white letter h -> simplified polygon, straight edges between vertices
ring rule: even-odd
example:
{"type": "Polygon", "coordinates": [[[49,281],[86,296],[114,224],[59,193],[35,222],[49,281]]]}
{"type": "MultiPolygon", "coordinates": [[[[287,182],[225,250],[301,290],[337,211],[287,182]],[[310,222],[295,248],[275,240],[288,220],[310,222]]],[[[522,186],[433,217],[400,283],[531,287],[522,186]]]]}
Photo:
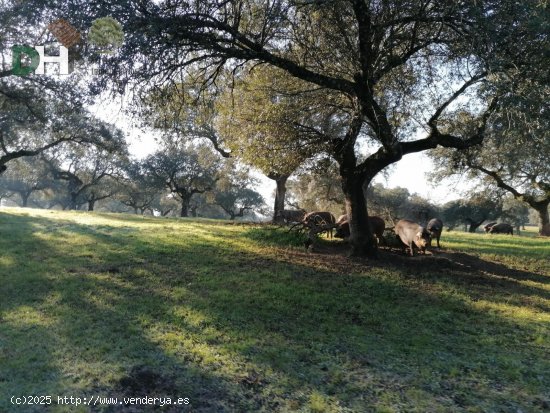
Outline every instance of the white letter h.
{"type": "Polygon", "coordinates": [[[59,74],[64,75],[69,75],[69,68],[68,49],[63,46],[59,46],[59,56],[45,56],[44,51],[44,46],[33,46],[37,51],[39,55],[40,59],[39,65],[35,71],[36,74],[45,74],[45,63],[59,63],[59,74]]]}

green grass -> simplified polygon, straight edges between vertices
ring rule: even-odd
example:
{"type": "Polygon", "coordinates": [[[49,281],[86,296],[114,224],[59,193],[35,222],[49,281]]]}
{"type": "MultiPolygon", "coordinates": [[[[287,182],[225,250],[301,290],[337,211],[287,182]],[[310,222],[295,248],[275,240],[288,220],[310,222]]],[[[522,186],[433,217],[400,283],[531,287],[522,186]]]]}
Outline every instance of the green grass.
{"type": "Polygon", "coordinates": [[[145,411],[256,412],[538,412],[547,410],[550,402],[550,240],[532,237],[486,236],[482,234],[444,233],[441,242],[446,252],[440,256],[410,258],[388,254],[378,262],[351,260],[334,253],[307,254],[296,237],[268,227],[254,227],[218,221],[148,218],[125,215],[60,212],[3,208],[0,217],[0,412],[94,412],[145,411]],[[56,405],[56,396],[150,396],[189,397],[191,406],[159,409],[56,405]],[[9,400],[12,395],[54,395],[53,405],[13,407],[9,400]],[[462,262],[451,261],[452,257],[464,257],[462,262]]]}
{"type": "Polygon", "coordinates": [[[535,231],[523,231],[521,236],[499,235],[475,233],[474,234],[461,232],[444,232],[442,235],[442,244],[447,247],[474,254],[482,258],[503,263],[513,268],[539,272],[550,273],[550,239],[543,237],[535,236],[535,231]]]}

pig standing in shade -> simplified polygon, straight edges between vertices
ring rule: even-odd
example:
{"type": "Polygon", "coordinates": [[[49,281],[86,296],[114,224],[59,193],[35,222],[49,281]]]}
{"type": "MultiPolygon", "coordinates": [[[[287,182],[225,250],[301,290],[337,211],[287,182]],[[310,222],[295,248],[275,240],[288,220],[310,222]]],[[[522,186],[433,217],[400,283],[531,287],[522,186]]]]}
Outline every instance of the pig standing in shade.
{"type": "Polygon", "coordinates": [[[427,230],[430,234],[430,241],[428,245],[431,246],[431,241],[434,237],[435,238],[437,242],[437,248],[440,249],[440,237],[442,232],[443,226],[443,221],[437,218],[432,218],[428,223],[426,228],[427,230]]]}
{"type": "MultiPolygon", "coordinates": [[[[385,242],[383,235],[385,228],[385,222],[382,218],[375,216],[369,216],[368,218],[371,229],[373,233],[377,238],[379,243],[385,242]]],[[[337,223],[338,226],[336,232],[335,237],[340,238],[347,239],[350,235],[350,231],[349,222],[347,219],[347,215],[342,215],[339,219],[337,223]]]]}
{"type": "Polygon", "coordinates": [[[430,234],[425,228],[410,220],[402,219],[396,225],[394,229],[395,232],[403,244],[410,248],[410,253],[412,257],[414,255],[413,249],[415,245],[423,254],[430,241],[430,234]]]}

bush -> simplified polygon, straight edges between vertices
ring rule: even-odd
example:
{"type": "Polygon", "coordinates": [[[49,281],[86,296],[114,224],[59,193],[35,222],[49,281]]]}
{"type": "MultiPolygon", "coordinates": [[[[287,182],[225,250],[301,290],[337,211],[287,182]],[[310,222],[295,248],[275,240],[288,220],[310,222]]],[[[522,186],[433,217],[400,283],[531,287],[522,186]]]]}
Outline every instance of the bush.
{"type": "Polygon", "coordinates": [[[243,231],[242,236],[248,239],[250,239],[262,244],[281,246],[292,246],[296,247],[303,246],[305,240],[305,236],[302,233],[294,231],[289,232],[287,228],[283,228],[269,225],[265,225],[260,227],[254,227],[243,231]]]}

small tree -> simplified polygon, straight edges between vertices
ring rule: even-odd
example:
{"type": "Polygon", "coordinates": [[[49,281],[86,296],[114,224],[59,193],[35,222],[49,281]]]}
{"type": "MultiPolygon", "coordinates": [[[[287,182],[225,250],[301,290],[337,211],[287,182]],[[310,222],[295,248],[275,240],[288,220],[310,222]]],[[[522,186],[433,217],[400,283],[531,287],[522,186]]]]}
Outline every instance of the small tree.
{"type": "Polygon", "coordinates": [[[233,220],[238,217],[242,217],[256,208],[261,208],[264,203],[263,197],[256,191],[249,187],[257,183],[257,180],[253,179],[250,175],[247,169],[235,167],[234,162],[226,162],[226,165],[217,184],[215,189],[212,194],[213,203],[218,206],[233,220]]]}
{"type": "Polygon", "coordinates": [[[469,198],[447,202],[442,208],[442,213],[443,221],[450,230],[460,224],[465,224],[465,229],[469,232],[475,232],[480,225],[486,221],[491,220],[495,220],[502,215],[502,201],[491,197],[484,193],[474,193],[469,198]]]}
{"type": "Polygon", "coordinates": [[[38,158],[34,157],[23,157],[15,159],[10,163],[10,167],[5,173],[0,176],[0,186],[10,193],[18,194],[20,201],[19,205],[23,207],[27,207],[31,196],[33,193],[44,190],[52,185],[49,178],[46,164],[38,158]]]}
{"type": "Polygon", "coordinates": [[[207,192],[212,190],[218,178],[218,158],[205,146],[184,145],[180,143],[165,142],[163,147],[145,159],[144,164],[146,172],[156,179],[158,183],[163,185],[180,199],[180,217],[188,217],[190,204],[193,195],[207,192]]]}
{"type": "Polygon", "coordinates": [[[51,176],[57,180],[65,181],[66,185],[68,204],[68,209],[78,209],[80,205],[88,204],[88,210],[93,210],[96,202],[113,196],[118,189],[114,178],[120,176],[120,166],[127,155],[126,143],[120,131],[111,128],[112,138],[106,146],[100,146],[88,144],[77,144],[71,143],[67,144],[63,151],[58,151],[54,154],[45,154],[42,158],[49,166],[51,176]]]}
{"type": "Polygon", "coordinates": [[[123,167],[123,172],[125,176],[120,180],[120,187],[117,198],[121,203],[133,209],[135,214],[139,213],[143,215],[147,210],[152,210],[156,200],[164,190],[164,185],[160,185],[157,179],[147,173],[145,166],[142,162],[135,160],[126,163],[123,167]]]}
{"type": "Polygon", "coordinates": [[[525,224],[529,222],[529,209],[527,204],[516,199],[512,197],[508,197],[504,199],[502,214],[501,218],[515,226],[517,234],[519,234],[521,229],[525,224]]]}

